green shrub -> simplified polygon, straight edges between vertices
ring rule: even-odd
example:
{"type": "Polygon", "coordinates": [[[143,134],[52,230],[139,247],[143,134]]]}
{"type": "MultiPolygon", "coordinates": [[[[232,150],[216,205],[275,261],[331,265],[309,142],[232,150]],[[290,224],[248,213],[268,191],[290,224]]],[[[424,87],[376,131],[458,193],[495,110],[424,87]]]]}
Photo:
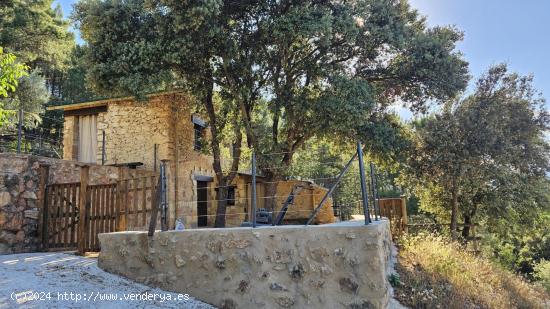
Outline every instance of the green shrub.
{"type": "Polygon", "coordinates": [[[549,292],[550,292],[550,261],[544,260],[542,260],[534,266],[534,276],[537,281],[541,283],[544,288],[549,292]]]}

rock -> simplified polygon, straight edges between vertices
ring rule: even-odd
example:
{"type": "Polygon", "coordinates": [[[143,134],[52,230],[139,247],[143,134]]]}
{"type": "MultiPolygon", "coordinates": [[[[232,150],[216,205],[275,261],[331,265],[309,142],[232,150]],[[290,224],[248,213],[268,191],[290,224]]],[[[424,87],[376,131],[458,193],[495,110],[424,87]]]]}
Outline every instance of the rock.
{"type": "Polygon", "coordinates": [[[355,239],[356,237],[355,233],[349,232],[345,234],[346,238],[352,240],[350,239],[355,239]]]}
{"type": "Polygon", "coordinates": [[[241,280],[237,289],[237,291],[243,294],[248,290],[249,286],[249,282],[245,280],[241,280]]]}
{"type": "Polygon", "coordinates": [[[290,270],[290,274],[291,278],[296,279],[294,280],[299,280],[303,278],[305,271],[302,265],[303,264],[297,264],[290,270]]]}
{"type": "Polygon", "coordinates": [[[225,269],[226,267],[225,260],[222,256],[218,256],[216,263],[216,267],[219,269],[225,269]]]}
{"type": "Polygon", "coordinates": [[[25,232],[22,230],[21,230],[17,232],[15,236],[15,241],[18,243],[23,243],[25,239],[25,232]]]}
{"type": "Polygon", "coordinates": [[[184,266],[185,266],[186,262],[183,257],[182,257],[179,255],[175,255],[175,263],[178,268],[180,268],[184,266]]]}
{"type": "Polygon", "coordinates": [[[28,180],[26,183],[26,187],[29,189],[32,189],[34,186],[34,182],[32,180],[28,180]]]}
{"type": "Polygon", "coordinates": [[[23,219],[21,213],[16,213],[12,218],[11,220],[4,224],[3,228],[4,230],[16,232],[22,229],[23,221],[23,219]]]}
{"type": "Polygon", "coordinates": [[[6,243],[9,245],[13,245],[15,242],[16,244],[16,237],[14,233],[9,232],[5,231],[1,231],[0,234],[0,243],[6,243]]]}
{"type": "Polygon", "coordinates": [[[248,240],[230,240],[226,242],[225,242],[224,246],[227,248],[234,248],[243,249],[249,246],[250,245],[250,241],[248,240]]]}
{"type": "Polygon", "coordinates": [[[270,285],[270,289],[274,291],[288,291],[288,289],[284,286],[278,283],[271,283],[270,285]]]}
{"type": "Polygon", "coordinates": [[[36,200],[37,198],[36,194],[34,192],[30,191],[26,191],[20,196],[23,197],[25,199],[31,199],[36,200]]]}
{"type": "Polygon", "coordinates": [[[40,212],[37,210],[25,210],[24,213],[24,217],[27,218],[34,219],[38,219],[39,215],[40,212]]]}
{"type": "Polygon", "coordinates": [[[295,301],[294,300],[293,298],[287,296],[277,297],[276,300],[277,304],[284,308],[289,308],[293,306],[295,301]]]}
{"type": "Polygon", "coordinates": [[[343,291],[350,293],[356,293],[358,289],[358,285],[356,282],[349,278],[341,278],[339,281],[340,289],[343,291]]]}
{"type": "Polygon", "coordinates": [[[220,308],[223,309],[236,309],[237,307],[237,305],[234,300],[230,299],[224,299],[220,305],[220,308]]]}
{"type": "Polygon", "coordinates": [[[338,256],[342,256],[344,255],[344,251],[343,248],[338,248],[334,250],[335,255],[338,256]]]}
{"type": "Polygon", "coordinates": [[[321,273],[323,276],[327,276],[333,273],[333,271],[330,266],[325,265],[320,268],[321,273]]]}
{"type": "Polygon", "coordinates": [[[11,196],[9,192],[7,192],[3,191],[5,192],[0,192],[0,207],[2,207],[6,205],[10,204],[11,200],[11,196]]]}
{"type": "Polygon", "coordinates": [[[322,262],[324,258],[330,256],[325,248],[312,248],[310,251],[311,255],[314,260],[318,262],[322,262]]]}

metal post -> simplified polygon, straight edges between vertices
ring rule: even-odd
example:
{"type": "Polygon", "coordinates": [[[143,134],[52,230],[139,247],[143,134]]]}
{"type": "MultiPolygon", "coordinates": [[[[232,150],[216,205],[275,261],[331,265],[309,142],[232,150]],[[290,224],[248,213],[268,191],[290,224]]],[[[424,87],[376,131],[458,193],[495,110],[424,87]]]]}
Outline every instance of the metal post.
{"type": "Polygon", "coordinates": [[[365,225],[369,224],[371,221],[368,208],[368,195],[365,176],[364,165],[363,157],[362,146],[360,142],[357,142],[357,151],[359,163],[360,176],[362,199],[364,211],[365,221],[365,225]]]}
{"type": "Polygon", "coordinates": [[[20,107],[18,115],[18,132],[17,149],[17,153],[21,153],[22,135],[23,114],[23,110],[22,107],[20,107]]]}
{"type": "Polygon", "coordinates": [[[251,195],[252,201],[252,212],[251,216],[252,220],[252,225],[254,229],[256,226],[256,206],[257,208],[256,201],[256,159],[255,152],[253,152],[252,155],[252,185],[251,183],[252,189],[251,195]]]}
{"type": "Polygon", "coordinates": [[[102,130],[102,165],[105,165],[106,157],[106,152],[105,148],[106,142],[105,130],[102,130]]]}
{"type": "Polygon", "coordinates": [[[154,170],[156,173],[157,169],[157,154],[158,144],[154,144],[154,154],[153,152],[154,160],[154,170]]]}
{"type": "Polygon", "coordinates": [[[167,204],[167,199],[166,168],[166,164],[165,160],[161,160],[160,171],[160,177],[161,181],[160,192],[161,214],[161,231],[166,231],[168,228],[168,220],[167,211],[168,213],[167,204]]]}
{"type": "Polygon", "coordinates": [[[88,213],[90,208],[90,203],[88,187],[89,173],[89,166],[85,165],[81,166],[79,200],[79,210],[78,235],[77,239],[78,247],[78,254],[83,255],[86,249],[86,245],[89,244],[88,239],[89,235],[88,231],[89,221],[88,213]]]}
{"type": "Polygon", "coordinates": [[[379,219],[379,210],[377,206],[377,199],[378,199],[376,186],[375,173],[375,167],[373,163],[371,161],[370,166],[370,174],[372,191],[373,201],[373,206],[375,218],[376,221],[380,220],[379,219]]]}
{"type": "Polygon", "coordinates": [[[39,238],[41,241],[41,249],[43,250],[47,249],[48,243],[48,220],[49,216],[48,212],[47,195],[49,175],[49,165],[45,164],[40,164],[39,175],[39,184],[38,188],[39,197],[38,195],[39,207],[40,211],[41,209],[42,214],[39,218],[38,232],[39,238]]]}
{"type": "Polygon", "coordinates": [[[337,186],[341,180],[343,176],[349,168],[351,164],[358,154],[356,152],[346,165],[337,178],[335,182],[329,190],[325,195],[318,205],[314,210],[312,214],[306,223],[306,225],[312,224],[311,223],[324,204],[324,203],[332,193],[337,186]]]}

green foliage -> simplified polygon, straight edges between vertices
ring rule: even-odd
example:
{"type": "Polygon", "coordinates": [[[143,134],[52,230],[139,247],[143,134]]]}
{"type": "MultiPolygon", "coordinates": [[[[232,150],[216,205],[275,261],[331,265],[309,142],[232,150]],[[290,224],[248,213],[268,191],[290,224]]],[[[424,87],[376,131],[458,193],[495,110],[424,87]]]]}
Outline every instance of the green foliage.
{"type": "Polygon", "coordinates": [[[532,280],[534,277],[534,266],[542,260],[550,260],[550,213],[538,211],[524,211],[520,208],[517,213],[510,214],[501,219],[489,218],[486,225],[483,241],[484,250],[486,255],[497,261],[508,269],[522,273],[532,280]]]}
{"type": "Polygon", "coordinates": [[[9,92],[14,92],[18,84],[18,79],[26,75],[28,67],[22,63],[16,62],[16,55],[9,53],[4,53],[3,47],[0,47],[0,97],[7,97],[9,92]]]}
{"type": "Polygon", "coordinates": [[[20,78],[28,74],[27,71],[28,67],[26,65],[16,62],[16,56],[12,54],[8,53],[4,53],[3,49],[4,48],[0,47],[0,128],[4,126],[4,123],[8,120],[9,112],[4,109],[4,105],[1,99],[8,96],[10,92],[13,92],[17,89],[20,78]]]}
{"type": "Polygon", "coordinates": [[[90,101],[98,98],[98,97],[87,84],[86,73],[87,75],[87,67],[85,55],[88,47],[84,46],[75,46],[71,54],[66,72],[64,74],[60,85],[61,91],[60,99],[65,102],[81,102],[90,101]]]}
{"type": "Polygon", "coordinates": [[[32,68],[41,68],[44,74],[49,70],[60,69],[65,68],[65,61],[74,45],[74,35],[68,31],[69,26],[69,22],[62,17],[60,6],[52,10],[53,0],[43,0],[39,1],[25,0],[4,0],[0,5],[0,46],[4,46],[7,51],[14,53],[19,57],[20,61],[26,63],[32,68]]]}
{"type": "Polygon", "coordinates": [[[546,260],[543,260],[536,264],[534,268],[535,272],[535,277],[543,286],[550,294],[550,261],[546,260]]]}
{"type": "MultiPolygon", "coordinates": [[[[549,166],[548,157],[550,147],[543,134],[550,124],[547,112],[544,108],[544,100],[538,97],[531,85],[532,78],[519,76],[513,73],[508,73],[506,66],[500,65],[490,69],[486,75],[479,79],[475,93],[461,100],[448,102],[442,111],[416,123],[416,135],[413,147],[409,155],[407,172],[403,180],[415,189],[415,194],[421,199],[421,207],[444,218],[450,219],[452,224],[457,224],[459,216],[468,223],[475,217],[479,220],[485,218],[491,222],[518,213],[523,213],[549,206],[550,202],[544,188],[547,186],[545,176],[549,166]]],[[[468,231],[464,230],[463,235],[468,237],[468,231]]]]}
{"type": "Polygon", "coordinates": [[[399,274],[395,273],[393,273],[388,276],[388,280],[392,287],[399,287],[401,284],[400,278],[399,274]]]}
{"type": "Polygon", "coordinates": [[[224,99],[232,102],[232,108],[241,112],[248,143],[260,153],[286,152],[271,162],[289,164],[295,151],[313,136],[338,135],[351,139],[363,138],[382,149],[394,140],[383,143],[383,136],[398,135],[385,107],[395,102],[408,102],[416,109],[422,109],[428,99],[447,99],[465,88],[467,77],[466,64],[454,49],[456,41],[461,39],[461,34],[453,28],[428,28],[422,18],[403,1],[384,1],[364,0],[352,3],[257,1],[242,2],[212,1],[193,2],[136,0],[126,1],[108,1],[87,0],[77,3],[74,17],[90,47],[88,54],[92,67],[89,73],[90,79],[99,91],[140,93],[184,85],[192,89],[200,99],[214,83],[224,99]]]}
{"type": "Polygon", "coordinates": [[[34,70],[29,75],[21,77],[19,80],[17,89],[10,97],[4,100],[0,100],[0,104],[2,104],[7,112],[14,117],[9,118],[8,124],[4,124],[3,129],[15,128],[17,124],[16,111],[22,109],[25,113],[24,126],[28,128],[36,127],[41,121],[40,116],[38,116],[44,112],[44,107],[49,99],[49,93],[46,88],[45,81],[38,70],[34,70]]]}

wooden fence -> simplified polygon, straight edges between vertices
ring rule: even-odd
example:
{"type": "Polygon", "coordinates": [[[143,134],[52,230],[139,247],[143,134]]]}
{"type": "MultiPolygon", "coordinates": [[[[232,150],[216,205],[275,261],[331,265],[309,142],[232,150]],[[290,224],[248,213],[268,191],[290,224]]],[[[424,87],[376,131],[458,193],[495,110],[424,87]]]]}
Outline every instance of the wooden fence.
{"type": "Polygon", "coordinates": [[[53,250],[68,250],[76,248],[77,244],[77,231],[78,223],[79,203],[80,183],[67,183],[63,184],[59,184],[46,187],[45,196],[45,202],[42,214],[42,245],[44,249],[53,250]]]}
{"type": "Polygon", "coordinates": [[[39,231],[43,250],[73,250],[77,249],[79,253],[100,251],[100,246],[97,234],[129,230],[147,230],[153,207],[159,202],[155,200],[155,192],[157,188],[157,176],[150,176],[122,179],[113,183],[88,185],[89,173],[89,167],[81,167],[81,181],[76,183],[44,184],[48,177],[48,168],[41,170],[41,187],[43,200],[39,231]]]}
{"type": "Polygon", "coordinates": [[[402,234],[407,232],[407,223],[408,225],[407,216],[406,201],[404,197],[400,198],[382,198],[378,200],[379,205],[380,209],[380,213],[382,217],[386,217],[390,221],[390,225],[393,237],[397,237],[402,234]]]}

